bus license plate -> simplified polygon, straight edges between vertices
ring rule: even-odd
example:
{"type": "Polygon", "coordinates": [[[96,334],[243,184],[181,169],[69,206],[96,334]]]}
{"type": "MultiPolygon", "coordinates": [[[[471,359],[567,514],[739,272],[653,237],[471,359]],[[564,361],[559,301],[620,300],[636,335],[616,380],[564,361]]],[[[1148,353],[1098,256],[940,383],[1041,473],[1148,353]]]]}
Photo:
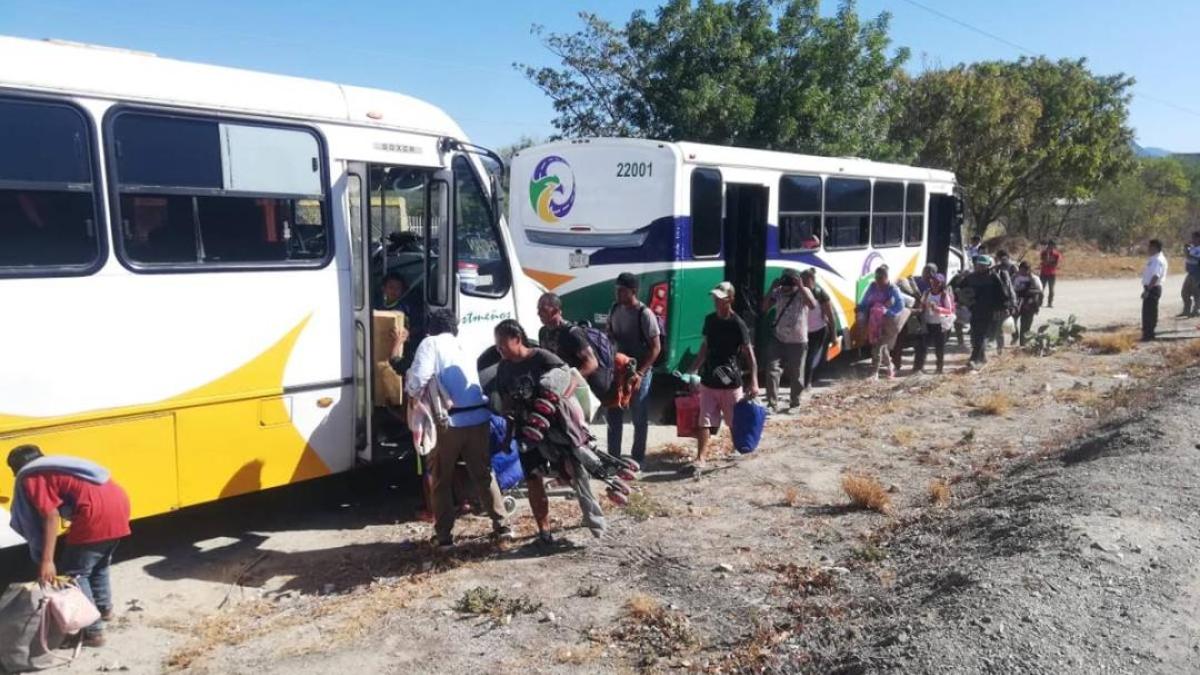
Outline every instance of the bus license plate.
{"type": "Polygon", "coordinates": [[[579,251],[569,253],[569,268],[573,269],[589,267],[590,262],[590,258],[589,254],[579,251]]]}

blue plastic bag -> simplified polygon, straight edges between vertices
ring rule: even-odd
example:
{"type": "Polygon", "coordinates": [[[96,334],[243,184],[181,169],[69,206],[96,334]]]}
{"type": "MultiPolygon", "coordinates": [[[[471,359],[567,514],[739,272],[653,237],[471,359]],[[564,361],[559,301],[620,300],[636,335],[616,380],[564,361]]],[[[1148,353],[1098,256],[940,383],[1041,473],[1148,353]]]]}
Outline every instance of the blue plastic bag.
{"type": "Polygon", "coordinates": [[[501,491],[506,491],[514,487],[522,481],[524,477],[516,441],[512,441],[507,448],[503,447],[504,439],[507,432],[507,421],[504,417],[493,415],[491,419],[489,428],[491,459],[492,468],[501,491]]]}
{"type": "Polygon", "coordinates": [[[734,447],[740,454],[747,454],[756,450],[762,437],[766,416],[766,408],[753,399],[744,398],[735,405],[733,414],[732,437],[734,447]]]}

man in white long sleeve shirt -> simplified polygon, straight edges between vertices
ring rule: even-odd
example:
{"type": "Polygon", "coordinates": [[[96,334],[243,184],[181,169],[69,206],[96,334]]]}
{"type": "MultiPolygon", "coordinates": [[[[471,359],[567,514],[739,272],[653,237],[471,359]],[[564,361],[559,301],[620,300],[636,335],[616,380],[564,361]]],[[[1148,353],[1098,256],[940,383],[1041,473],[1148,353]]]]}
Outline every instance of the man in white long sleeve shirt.
{"type": "Polygon", "coordinates": [[[1148,245],[1149,258],[1143,271],[1142,278],[1143,291],[1142,296],[1143,303],[1142,310],[1142,341],[1154,341],[1158,317],[1158,307],[1162,292],[1162,284],[1168,272],[1168,262],[1162,251],[1162,242],[1156,239],[1151,239],[1148,245]]]}
{"type": "Polygon", "coordinates": [[[436,309],[429,312],[427,323],[428,336],[422,340],[415,353],[414,359],[405,376],[405,391],[408,396],[418,396],[428,383],[435,378],[450,401],[449,427],[438,430],[437,443],[429,458],[432,475],[436,541],[439,546],[449,547],[453,542],[451,534],[457,513],[453,492],[453,477],[457,462],[462,459],[486,513],[493,522],[493,534],[499,538],[511,538],[511,530],[504,522],[505,516],[500,510],[503,499],[491,468],[489,427],[491,413],[480,384],[475,359],[465,354],[457,337],[457,319],[452,310],[436,309]]]}

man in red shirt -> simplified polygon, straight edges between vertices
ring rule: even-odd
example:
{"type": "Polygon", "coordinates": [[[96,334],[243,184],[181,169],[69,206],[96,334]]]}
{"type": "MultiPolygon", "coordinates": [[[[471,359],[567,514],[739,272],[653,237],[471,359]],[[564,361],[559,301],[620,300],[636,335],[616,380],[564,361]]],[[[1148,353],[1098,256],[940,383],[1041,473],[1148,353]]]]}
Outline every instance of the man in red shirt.
{"type": "Polygon", "coordinates": [[[1047,307],[1053,307],[1055,281],[1058,267],[1062,258],[1062,253],[1057,249],[1055,240],[1049,240],[1040,255],[1040,279],[1046,295],[1047,307]]]}
{"type": "Polygon", "coordinates": [[[113,554],[120,540],[130,535],[130,502],[124,490],[109,477],[107,470],[86,460],[69,457],[46,457],[35,445],[24,445],[13,449],[8,456],[8,463],[17,478],[13,512],[13,527],[30,542],[32,554],[39,566],[38,578],[44,584],[52,584],[59,573],[54,560],[61,518],[70,522],[60,559],[64,576],[73,577],[101,613],[101,619],[84,630],[83,639],[86,646],[104,645],[103,629],[105,620],[111,620],[113,607],[109,571],[113,554]]]}

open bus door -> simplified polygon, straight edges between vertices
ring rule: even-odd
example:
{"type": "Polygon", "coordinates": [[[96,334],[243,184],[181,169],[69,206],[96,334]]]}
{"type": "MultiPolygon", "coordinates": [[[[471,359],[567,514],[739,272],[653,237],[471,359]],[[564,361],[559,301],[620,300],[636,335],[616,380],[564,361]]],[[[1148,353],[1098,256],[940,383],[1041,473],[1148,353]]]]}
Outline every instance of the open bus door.
{"type": "Polygon", "coordinates": [[[399,275],[407,289],[401,299],[406,311],[409,333],[400,365],[404,370],[423,335],[428,309],[439,307],[456,308],[451,246],[453,224],[450,217],[450,171],[427,168],[350,163],[347,184],[352,255],[352,281],[354,301],[354,338],[355,448],[359,461],[373,462],[409,456],[414,449],[402,406],[382,404],[382,394],[375,390],[375,370],[388,362],[388,355],[375,353],[372,343],[374,306],[380,297],[385,274],[399,275]]]}
{"type": "Polygon", "coordinates": [[[762,296],[765,290],[767,224],[768,217],[769,188],[763,185],[727,183],[725,194],[724,245],[725,263],[725,277],[736,289],[734,310],[743,320],[751,332],[756,344],[760,344],[759,334],[764,328],[759,320],[762,296]]]}
{"type": "Polygon", "coordinates": [[[953,194],[930,194],[929,224],[927,240],[927,260],[936,264],[941,271],[949,278],[963,268],[961,233],[962,221],[962,204],[960,198],[953,194]]]}

